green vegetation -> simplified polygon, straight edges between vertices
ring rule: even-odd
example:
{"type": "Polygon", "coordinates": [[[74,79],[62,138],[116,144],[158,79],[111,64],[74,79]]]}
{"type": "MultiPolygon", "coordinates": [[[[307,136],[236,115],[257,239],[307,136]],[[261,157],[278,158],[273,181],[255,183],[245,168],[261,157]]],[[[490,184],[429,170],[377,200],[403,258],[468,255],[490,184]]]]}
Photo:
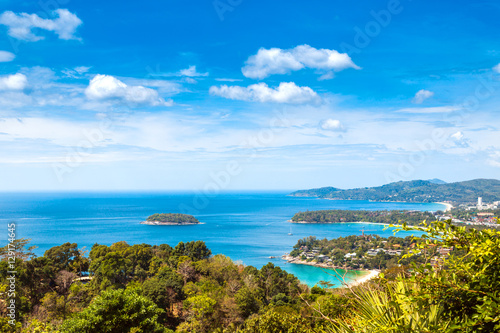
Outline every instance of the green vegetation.
{"type": "MultiPolygon", "coordinates": [[[[17,279],[17,293],[16,304],[18,327],[11,327],[8,323],[6,303],[7,299],[8,275],[7,248],[0,248],[0,270],[0,315],[0,332],[172,332],[203,332],[249,330],[264,324],[260,321],[254,322],[259,313],[273,313],[280,307],[291,307],[296,317],[303,305],[299,295],[307,291],[307,287],[300,285],[296,277],[269,263],[260,269],[235,263],[223,255],[213,256],[203,241],[181,242],[174,247],[165,244],[154,246],[143,244],[129,245],[122,241],[110,246],[95,244],[85,258],[85,250],[78,250],[77,245],[68,243],[51,248],[41,257],[34,256],[26,240],[20,240],[16,243],[20,252],[16,263],[17,279]]],[[[280,317],[270,316],[266,324],[273,325],[280,317]]]]}
{"type": "Polygon", "coordinates": [[[407,275],[400,275],[393,281],[382,277],[377,286],[369,287],[357,293],[354,307],[358,310],[336,322],[334,332],[500,332],[500,300],[498,296],[500,288],[500,232],[494,229],[478,230],[468,230],[464,227],[453,226],[448,222],[436,222],[431,225],[420,227],[403,226],[403,230],[421,230],[426,232],[415,251],[423,251],[436,246],[456,248],[456,253],[444,258],[439,265],[413,265],[411,273],[407,275]]]}
{"type": "Polygon", "coordinates": [[[327,198],[343,200],[361,200],[384,201],[421,202],[435,202],[450,201],[456,203],[469,203],[476,202],[478,197],[483,197],[484,202],[491,202],[500,200],[500,180],[492,179],[477,179],[473,180],[453,183],[437,183],[433,181],[416,180],[412,181],[401,181],[392,183],[377,187],[350,189],[346,190],[330,187],[326,187],[317,189],[303,190],[294,192],[289,195],[296,196],[301,196],[327,198]]]}
{"type": "Polygon", "coordinates": [[[185,214],[175,214],[170,213],[166,214],[154,214],[148,217],[146,221],[153,222],[169,223],[176,224],[196,224],[201,223],[194,216],[185,214]]]}
{"type": "Polygon", "coordinates": [[[313,235],[299,240],[290,253],[290,257],[307,262],[312,262],[323,263],[334,267],[350,269],[389,269],[394,267],[407,266],[412,262],[419,263],[423,263],[430,258],[440,256],[438,250],[444,251],[436,247],[425,253],[407,258],[403,256],[410,252],[412,248],[416,246],[417,242],[411,235],[404,238],[391,236],[392,237],[385,238],[375,235],[356,236],[352,235],[345,237],[341,237],[329,240],[325,239],[318,240],[313,235]]]}
{"type": "Polygon", "coordinates": [[[74,333],[86,333],[101,332],[118,333],[127,332],[162,333],[166,331],[158,322],[159,317],[163,312],[154,302],[149,299],[130,289],[124,290],[110,290],[104,291],[83,311],[75,314],[73,318],[66,320],[63,324],[61,328],[63,332],[74,333]]]}
{"type": "Polygon", "coordinates": [[[350,332],[500,332],[500,232],[496,230],[470,230],[452,225],[448,222],[434,222],[420,227],[403,225],[400,229],[425,231],[425,235],[416,239],[392,237],[385,239],[373,236],[351,236],[328,241],[310,237],[299,241],[297,250],[305,246],[320,247],[319,251],[351,251],[357,246],[362,249],[366,246],[401,247],[405,249],[403,257],[388,267],[379,278],[361,286],[339,289],[327,289],[317,286],[310,289],[300,284],[296,277],[269,263],[260,269],[235,263],[223,255],[213,255],[202,241],[180,243],[175,246],[117,243],[110,246],[94,244],[88,256],[74,244],[68,243],[50,249],[41,257],[34,256],[26,240],[17,240],[16,281],[16,325],[9,324],[7,315],[8,266],[8,248],[0,248],[0,332],[45,333],[100,332],[223,332],[243,333],[292,332],[316,333],[350,332]],[[434,250],[439,249],[455,249],[432,262],[434,250]]]}
{"type": "Polygon", "coordinates": [[[360,222],[366,222],[392,224],[397,224],[401,221],[405,221],[407,224],[414,225],[418,224],[426,220],[435,220],[434,214],[430,212],[412,211],[400,211],[396,210],[390,211],[375,211],[353,210],[321,210],[319,211],[312,211],[300,212],[294,215],[291,220],[293,222],[320,223],[360,222]]]}

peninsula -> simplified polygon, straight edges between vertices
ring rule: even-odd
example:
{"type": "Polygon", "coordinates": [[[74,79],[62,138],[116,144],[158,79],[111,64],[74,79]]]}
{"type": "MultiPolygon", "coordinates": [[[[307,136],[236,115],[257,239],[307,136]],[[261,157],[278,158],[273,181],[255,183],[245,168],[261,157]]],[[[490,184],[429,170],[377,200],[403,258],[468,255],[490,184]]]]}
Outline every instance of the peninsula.
{"type": "Polygon", "coordinates": [[[295,223],[336,223],[359,222],[365,222],[387,224],[399,224],[400,221],[404,221],[410,225],[416,225],[426,220],[429,221],[434,221],[436,218],[434,214],[430,212],[393,210],[389,211],[377,211],[355,210],[320,210],[318,211],[314,211],[298,212],[291,218],[290,222],[295,223]]]}
{"type": "Polygon", "coordinates": [[[156,225],[187,225],[200,224],[200,221],[195,218],[194,216],[185,214],[171,213],[166,214],[162,213],[163,214],[154,214],[148,217],[146,221],[141,222],[141,224],[156,225]]]}
{"type": "Polygon", "coordinates": [[[424,264],[429,258],[434,262],[438,262],[439,258],[450,253],[452,248],[435,247],[426,252],[426,256],[414,255],[410,258],[403,256],[413,250],[420,241],[412,236],[402,237],[391,236],[386,238],[376,235],[354,235],[332,239],[318,239],[314,236],[310,236],[299,240],[291,252],[281,257],[291,263],[315,266],[326,268],[339,268],[347,270],[381,270],[408,265],[412,262],[424,264]]]}
{"type": "Polygon", "coordinates": [[[477,179],[459,182],[449,183],[436,179],[430,180],[422,180],[402,181],[390,183],[382,186],[350,189],[341,189],[333,187],[325,187],[314,189],[296,191],[290,194],[290,196],[301,197],[316,197],[335,200],[359,200],[401,202],[422,202],[426,203],[435,202],[447,202],[456,205],[476,202],[479,197],[488,202],[500,201],[500,180],[494,179],[477,179]]]}

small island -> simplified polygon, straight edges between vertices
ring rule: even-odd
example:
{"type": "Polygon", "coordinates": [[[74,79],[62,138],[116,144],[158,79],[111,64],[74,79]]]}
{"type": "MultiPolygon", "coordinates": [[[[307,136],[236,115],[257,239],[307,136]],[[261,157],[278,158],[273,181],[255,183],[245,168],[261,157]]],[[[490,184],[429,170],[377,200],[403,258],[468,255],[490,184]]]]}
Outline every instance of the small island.
{"type": "Polygon", "coordinates": [[[141,222],[141,224],[156,225],[189,225],[200,224],[200,221],[195,218],[194,216],[185,214],[173,213],[166,213],[168,214],[163,213],[159,214],[158,213],[152,215],[148,217],[146,221],[141,222]]]}

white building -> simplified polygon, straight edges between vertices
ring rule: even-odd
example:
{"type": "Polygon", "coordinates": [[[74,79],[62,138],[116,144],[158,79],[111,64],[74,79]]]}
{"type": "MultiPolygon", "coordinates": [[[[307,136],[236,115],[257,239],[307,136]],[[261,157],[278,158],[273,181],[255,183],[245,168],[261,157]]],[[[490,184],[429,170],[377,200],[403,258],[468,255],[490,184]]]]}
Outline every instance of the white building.
{"type": "Polygon", "coordinates": [[[482,201],[482,197],[478,197],[477,206],[478,209],[482,209],[483,204],[482,201]]]}

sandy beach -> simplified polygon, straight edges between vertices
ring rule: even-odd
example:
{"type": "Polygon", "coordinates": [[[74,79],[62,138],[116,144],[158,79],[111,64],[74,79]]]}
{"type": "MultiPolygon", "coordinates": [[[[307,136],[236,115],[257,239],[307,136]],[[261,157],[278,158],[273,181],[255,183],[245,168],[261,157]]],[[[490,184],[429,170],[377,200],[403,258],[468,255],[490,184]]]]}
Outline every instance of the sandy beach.
{"type": "MultiPolygon", "coordinates": [[[[379,225],[388,226],[391,225],[386,223],[366,222],[362,221],[348,222],[324,222],[318,223],[314,222],[300,221],[295,222],[291,220],[287,220],[287,222],[291,223],[300,224],[368,224],[379,225]]],[[[401,226],[399,225],[393,225],[396,226],[401,226]]]]}
{"type": "Polygon", "coordinates": [[[300,224],[338,224],[357,223],[367,224],[386,225],[390,225],[385,223],[367,222],[362,221],[344,222],[316,222],[298,221],[296,222],[291,220],[287,220],[287,222],[291,223],[300,224]]]}
{"type": "Polygon", "coordinates": [[[376,277],[380,274],[380,271],[378,270],[370,270],[368,273],[368,274],[362,276],[348,283],[348,286],[351,287],[359,285],[364,283],[376,277]]]}
{"type": "Polygon", "coordinates": [[[453,205],[449,203],[445,202],[436,202],[437,204],[441,204],[446,206],[446,209],[443,211],[447,212],[450,211],[453,207],[453,205]]]}

